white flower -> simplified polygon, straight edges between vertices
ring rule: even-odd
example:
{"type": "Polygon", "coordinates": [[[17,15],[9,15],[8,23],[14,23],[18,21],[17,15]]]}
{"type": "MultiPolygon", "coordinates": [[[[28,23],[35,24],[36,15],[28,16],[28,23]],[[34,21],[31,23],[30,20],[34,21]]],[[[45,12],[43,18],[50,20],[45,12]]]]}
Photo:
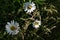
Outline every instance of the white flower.
{"type": "Polygon", "coordinates": [[[37,27],[38,29],[41,24],[41,21],[37,20],[36,19],[33,23],[33,27],[37,29],[37,27]]]}
{"type": "Polygon", "coordinates": [[[19,32],[19,28],[21,28],[17,26],[19,26],[19,23],[15,22],[13,21],[15,20],[11,21],[11,23],[9,22],[7,22],[6,27],[5,25],[7,33],[9,33],[11,35],[15,35],[19,32]]]}
{"type": "Polygon", "coordinates": [[[33,3],[29,2],[28,2],[26,3],[25,3],[24,7],[24,11],[28,11],[26,12],[29,13],[33,12],[36,8],[35,4],[32,2],[33,3]]]}

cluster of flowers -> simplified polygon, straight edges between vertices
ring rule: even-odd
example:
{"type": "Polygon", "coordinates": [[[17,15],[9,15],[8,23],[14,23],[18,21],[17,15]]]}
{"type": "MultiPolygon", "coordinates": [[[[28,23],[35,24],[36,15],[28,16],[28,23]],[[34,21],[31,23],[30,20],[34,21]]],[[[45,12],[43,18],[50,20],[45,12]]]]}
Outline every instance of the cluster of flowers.
{"type": "MultiPolygon", "coordinates": [[[[7,22],[6,27],[5,25],[7,33],[11,34],[9,35],[14,35],[18,34],[20,27],[19,28],[19,23],[15,22],[17,21],[12,20],[11,22],[7,22]]],[[[33,12],[36,8],[35,4],[32,2],[28,2],[26,4],[25,2],[24,8],[24,12],[25,10],[28,14],[29,13],[33,12]]],[[[32,24],[34,28],[39,28],[40,24],[41,26],[41,21],[39,20],[35,20],[32,24]]]]}

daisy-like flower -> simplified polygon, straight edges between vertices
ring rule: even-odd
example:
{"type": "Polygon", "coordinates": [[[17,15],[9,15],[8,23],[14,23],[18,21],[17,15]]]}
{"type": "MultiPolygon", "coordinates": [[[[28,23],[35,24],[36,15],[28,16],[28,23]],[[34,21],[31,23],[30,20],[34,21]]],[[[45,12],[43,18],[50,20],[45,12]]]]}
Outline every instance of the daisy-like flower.
{"type": "Polygon", "coordinates": [[[33,27],[37,29],[37,27],[38,29],[41,24],[41,21],[37,20],[36,19],[33,23],[33,27]]]}
{"type": "Polygon", "coordinates": [[[15,20],[11,21],[11,23],[9,22],[7,22],[6,27],[5,25],[7,33],[11,34],[9,35],[14,35],[18,34],[20,26],[19,28],[18,25],[19,27],[19,23],[15,22],[13,21],[15,20]]]}
{"type": "Polygon", "coordinates": [[[28,2],[26,3],[25,3],[24,7],[24,11],[28,11],[26,12],[29,13],[33,12],[36,8],[35,4],[32,2],[28,2]]]}

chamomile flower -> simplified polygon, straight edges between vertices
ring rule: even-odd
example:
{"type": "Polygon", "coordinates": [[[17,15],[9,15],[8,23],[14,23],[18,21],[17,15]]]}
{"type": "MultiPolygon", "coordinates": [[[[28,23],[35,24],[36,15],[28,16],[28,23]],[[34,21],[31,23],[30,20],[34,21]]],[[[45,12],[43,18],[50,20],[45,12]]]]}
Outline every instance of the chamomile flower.
{"type": "Polygon", "coordinates": [[[28,14],[29,13],[33,12],[36,8],[35,4],[32,2],[28,2],[26,4],[25,2],[24,8],[24,12],[25,10],[28,14]]]}
{"type": "Polygon", "coordinates": [[[33,23],[33,27],[37,29],[37,27],[38,29],[41,24],[41,21],[37,20],[36,19],[33,23]]]}
{"type": "Polygon", "coordinates": [[[7,33],[11,34],[9,35],[14,35],[18,34],[20,26],[19,28],[18,25],[19,27],[19,23],[15,22],[14,21],[14,20],[10,22],[7,22],[6,27],[5,25],[7,33]]]}

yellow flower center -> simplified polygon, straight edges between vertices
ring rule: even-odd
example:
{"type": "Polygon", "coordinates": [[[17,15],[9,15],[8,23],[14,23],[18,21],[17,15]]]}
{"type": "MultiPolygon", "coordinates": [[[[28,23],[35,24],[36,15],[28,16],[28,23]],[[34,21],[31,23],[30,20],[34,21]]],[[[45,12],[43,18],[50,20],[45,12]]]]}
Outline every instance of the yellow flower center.
{"type": "Polygon", "coordinates": [[[37,25],[40,23],[36,22],[33,24],[37,25]]]}
{"type": "Polygon", "coordinates": [[[13,31],[17,29],[13,26],[12,26],[9,28],[13,31]]]}
{"type": "Polygon", "coordinates": [[[29,4],[28,9],[31,9],[33,7],[30,5],[29,4]]]}

